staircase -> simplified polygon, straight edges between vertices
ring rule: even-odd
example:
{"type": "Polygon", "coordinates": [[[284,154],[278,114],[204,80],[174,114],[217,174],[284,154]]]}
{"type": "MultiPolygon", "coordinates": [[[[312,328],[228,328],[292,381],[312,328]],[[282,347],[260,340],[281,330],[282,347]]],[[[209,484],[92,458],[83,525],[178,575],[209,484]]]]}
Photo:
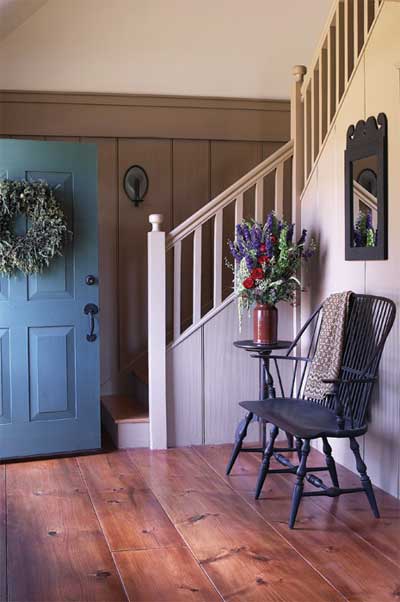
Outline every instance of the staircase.
{"type": "MultiPolygon", "coordinates": [[[[265,179],[272,176],[274,180],[273,210],[296,224],[296,233],[300,232],[301,198],[335,122],[336,117],[384,2],[390,0],[335,0],[308,73],[304,66],[295,66],[291,104],[291,140],[219,195],[166,235],[162,230],[163,216],[158,214],[148,217],[153,229],[148,234],[148,371],[146,353],[133,369],[137,390],[137,403],[131,397],[115,396],[102,398],[104,422],[118,447],[149,446],[153,448],[166,448],[168,443],[167,430],[167,412],[168,380],[182,377],[178,367],[171,367],[173,349],[197,333],[218,314],[226,310],[233,302],[234,294],[226,294],[224,274],[224,234],[227,214],[234,215],[234,223],[239,223],[243,217],[263,221],[266,211],[265,179]],[[193,251],[192,280],[192,311],[189,319],[182,320],[182,261],[184,240],[191,243],[193,251]],[[205,229],[212,230],[212,302],[205,306],[202,302],[203,271],[202,258],[205,229]],[[166,328],[167,298],[171,305],[173,323],[168,342],[166,328]],[[173,266],[171,293],[167,292],[166,263],[173,266]],[[253,198],[252,210],[245,209],[245,199],[253,198]],[[287,174],[291,172],[290,182],[288,187],[287,174]]],[[[291,314],[291,329],[298,332],[300,321],[299,305],[291,314]]]]}

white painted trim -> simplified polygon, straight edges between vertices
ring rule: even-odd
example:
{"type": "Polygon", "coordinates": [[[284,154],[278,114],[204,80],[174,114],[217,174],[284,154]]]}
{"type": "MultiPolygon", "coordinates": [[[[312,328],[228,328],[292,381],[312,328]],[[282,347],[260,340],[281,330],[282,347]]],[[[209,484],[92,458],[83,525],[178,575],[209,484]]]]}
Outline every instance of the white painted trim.
{"type": "MultiPolygon", "coordinates": [[[[255,195],[255,220],[262,224],[264,215],[263,214],[264,192],[264,176],[256,182],[255,195]]],[[[283,163],[279,163],[279,165],[283,165],[283,163]]]]}
{"type": "Polygon", "coordinates": [[[214,280],[213,287],[213,306],[216,307],[221,304],[222,298],[222,248],[223,226],[223,210],[221,209],[215,214],[214,229],[214,239],[213,276],[214,280]]]}
{"type": "Polygon", "coordinates": [[[178,241],[174,248],[174,275],[173,279],[174,283],[173,296],[173,328],[174,338],[178,338],[180,334],[181,330],[181,258],[182,248],[181,241],[178,241]]]}
{"type": "Polygon", "coordinates": [[[194,230],[193,249],[193,324],[197,324],[201,318],[201,282],[202,260],[201,261],[202,253],[202,226],[200,225],[194,230]]]}
{"type": "Polygon", "coordinates": [[[275,174],[275,203],[274,207],[276,212],[280,218],[284,218],[283,211],[283,203],[284,171],[284,163],[277,166],[275,174]]]}
{"type": "Polygon", "coordinates": [[[165,233],[157,230],[148,233],[148,340],[149,362],[149,409],[150,431],[150,449],[166,449],[167,445],[166,393],[166,256],[165,233]]]}

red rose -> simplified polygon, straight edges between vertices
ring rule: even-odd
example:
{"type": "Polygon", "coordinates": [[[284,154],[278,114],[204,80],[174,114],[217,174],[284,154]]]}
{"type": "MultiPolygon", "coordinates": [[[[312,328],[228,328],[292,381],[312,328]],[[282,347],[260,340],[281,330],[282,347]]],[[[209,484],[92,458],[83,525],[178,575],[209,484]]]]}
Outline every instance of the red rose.
{"type": "Polygon", "coordinates": [[[254,282],[253,278],[249,277],[244,280],[242,284],[246,289],[250,289],[254,287],[255,282],[254,282]]]}
{"type": "Polygon", "coordinates": [[[258,258],[258,262],[261,264],[265,263],[269,263],[269,261],[270,261],[268,256],[261,256],[258,258]]]}
{"type": "Polygon", "coordinates": [[[266,250],[266,246],[265,244],[261,244],[259,248],[260,251],[264,253],[266,250]]]}
{"type": "Polygon", "coordinates": [[[256,279],[254,280],[261,279],[264,277],[264,273],[262,269],[263,268],[254,268],[251,273],[251,278],[256,279]]]}
{"type": "Polygon", "coordinates": [[[274,235],[272,235],[271,238],[271,242],[274,244],[278,243],[277,242],[277,237],[274,235]]]}

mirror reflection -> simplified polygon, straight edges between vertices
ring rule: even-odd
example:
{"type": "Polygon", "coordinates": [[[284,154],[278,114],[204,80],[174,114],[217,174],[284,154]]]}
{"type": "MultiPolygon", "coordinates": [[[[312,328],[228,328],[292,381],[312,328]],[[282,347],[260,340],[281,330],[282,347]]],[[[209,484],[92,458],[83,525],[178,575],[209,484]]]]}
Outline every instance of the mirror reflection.
{"type": "Polygon", "coordinates": [[[378,156],[373,155],[354,161],[352,165],[353,169],[353,247],[377,247],[378,225],[378,205],[377,190],[378,156]]]}

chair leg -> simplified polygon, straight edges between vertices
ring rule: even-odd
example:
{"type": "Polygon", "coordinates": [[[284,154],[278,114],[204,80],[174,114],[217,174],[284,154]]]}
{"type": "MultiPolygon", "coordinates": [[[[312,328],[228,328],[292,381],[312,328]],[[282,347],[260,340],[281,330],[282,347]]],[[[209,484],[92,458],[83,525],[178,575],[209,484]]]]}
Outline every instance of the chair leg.
{"type": "Polygon", "coordinates": [[[304,439],[301,450],[301,458],[299,466],[296,473],[297,477],[293,493],[291,509],[289,521],[289,528],[293,529],[295,523],[298,510],[302,496],[304,487],[304,478],[306,475],[306,470],[307,460],[310,450],[310,439],[304,439]]]}
{"type": "Polygon", "coordinates": [[[336,469],[335,461],[332,455],[332,449],[326,437],[323,437],[323,451],[325,455],[326,460],[326,464],[331,478],[332,483],[335,487],[339,487],[338,477],[336,469]]]}
{"type": "Polygon", "coordinates": [[[243,444],[243,441],[247,434],[247,430],[250,423],[253,417],[253,413],[249,412],[245,418],[239,424],[236,431],[235,436],[235,441],[230,460],[227,466],[226,471],[226,475],[229,475],[231,471],[243,444]]]}
{"type": "Polygon", "coordinates": [[[301,459],[301,457],[302,439],[297,437],[296,436],[295,443],[296,449],[298,457],[299,463],[301,459]]]}
{"type": "Polygon", "coordinates": [[[294,444],[293,437],[293,435],[287,432],[285,432],[288,445],[288,447],[289,447],[293,448],[294,444]]]}
{"type": "Polygon", "coordinates": [[[278,427],[273,424],[270,433],[270,438],[267,446],[265,450],[264,455],[259,471],[256,488],[255,499],[258,499],[261,493],[262,488],[269,469],[270,461],[273,453],[274,445],[275,440],[278,435],[279,431],[278,427]]]}
{"type": "Polygon", "coordinates": [[[380,518],[380,515],[375,496],[371,482],[369,477],[367,474],[367,469],[366,465],[363,460],[360,453],[359,445],[355,438],[351,436],[350,441],[350,446],[353,453],[355,457],[357,470],[359,472],[362,486],[366,494],[371,508],[373,513],[376,518],[380,518]]]}

